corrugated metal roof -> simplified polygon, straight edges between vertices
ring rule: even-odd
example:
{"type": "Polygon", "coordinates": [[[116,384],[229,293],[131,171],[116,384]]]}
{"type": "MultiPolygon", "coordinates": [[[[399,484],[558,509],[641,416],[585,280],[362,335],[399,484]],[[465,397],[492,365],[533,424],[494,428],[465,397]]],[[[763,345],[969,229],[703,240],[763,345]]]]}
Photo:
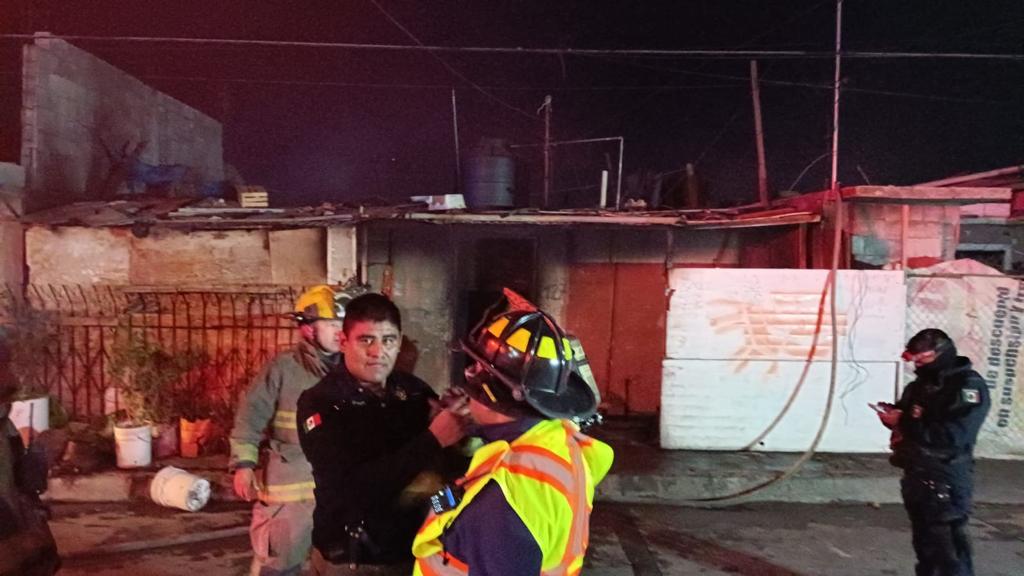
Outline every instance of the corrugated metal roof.
{"type": "Polygon", "coordinates": [[[386,220],[462,224],[651,226],[708,229],[788,225],[820,221],[819,214],[791,209],[774,209],[762,210],[749,207],[733,209],[636,211],[576,210],[542,211],[534,209],[493,211],[428,211],[425,204],[411,204],[384,206],[355,206],[324,204],[312,207],[251,209],[213,203],[209,200],[165,199],[120,200],[107,202],[82,202],[25,215],[21,221],[31,226],[125,227],[137,225],[198,229],[226,229],[287,228],[343,225],[357,222],[386,220]]]}

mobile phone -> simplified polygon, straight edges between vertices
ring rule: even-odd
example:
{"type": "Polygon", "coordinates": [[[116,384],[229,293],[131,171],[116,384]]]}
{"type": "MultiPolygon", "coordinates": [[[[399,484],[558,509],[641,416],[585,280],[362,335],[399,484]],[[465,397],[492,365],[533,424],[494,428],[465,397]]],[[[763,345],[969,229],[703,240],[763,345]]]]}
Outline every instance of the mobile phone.
{"type": "Polygon", "coordinates": [[[886,408],[882,405],[874,403],[868,403],[868,406],[878,413],[882,413],[886,412],[886,408]]]}

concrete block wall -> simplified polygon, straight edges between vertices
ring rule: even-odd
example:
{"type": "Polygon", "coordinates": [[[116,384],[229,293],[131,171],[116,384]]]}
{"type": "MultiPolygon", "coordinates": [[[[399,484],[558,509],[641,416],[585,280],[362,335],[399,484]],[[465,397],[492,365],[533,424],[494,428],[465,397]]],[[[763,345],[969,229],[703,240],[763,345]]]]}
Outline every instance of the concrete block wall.
{"type": "Polygon", "coordinates": [[[306,229],[282,231],[255,230],[186,232],[160,228],[151,229],[145,237],[138,237],[125,228],[48,227],[32,226],[25,232],[25,251],[30,283],[38,284],[129,285],[150,285],[216,287],[267,284],[306,286],[327,281],[323,229],[306,229]]]}
{"type": "Polygon", "coordinates": [[[203,181],[223,180],[222,125],[212,118],[158,91],[89,53],[62,40],[41,36],[33,44],[25,46],[23,59],[22,164],[26,169],[29,209],[35,209],[57,204],[97,198],[110,167],[102,142],[117,153],[125,143],[147,142],[140,159],[151,164],[180,164],[192,168],[203,181]]]}
{"type": "MultiPolygon", "coordinates": [[[[390,239],[390,261],[393,273],[393,299],[402,312],[403,332],[406,342],[398,364],[403,368],[410,369],[439,392],[447,389],[451,380],[451,349],[455,341],[453,314],[456,296],[452,284],[452,266],[457,264],[451,253],[450,230],[429,225],[421,226],[404,226],[385,237],[390,239]]],[[[370,260],[379,262],[384,255],[379,252],[370,260]]],[[[372,285],[376,290],[380,290],[380,283],[372,285]]]]}
{"type": "MultiPolygon", "coordinates": [[[[850,205],[849,212],[848,230],[851,236],[851,249],[854,260],[874,266],[896,265],[901,262],[902,230],[902,206],[897,204],[858,203],[850,205]]],[[[960,233],[960,211],[957,205],[911,205],[909,211],[906,247],[908,261],[912,267],[915,261],[954,260],[960,233]]]]}

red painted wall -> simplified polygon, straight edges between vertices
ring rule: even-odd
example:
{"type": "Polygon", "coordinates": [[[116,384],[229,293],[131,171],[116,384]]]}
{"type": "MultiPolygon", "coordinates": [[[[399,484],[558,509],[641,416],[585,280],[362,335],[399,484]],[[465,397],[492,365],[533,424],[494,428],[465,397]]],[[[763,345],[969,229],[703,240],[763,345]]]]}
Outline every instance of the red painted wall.
{"type": "Polygon", "coordinates": [[[664,356],[666,305],[666,278],[663,264],[577,264],[570,269],[569,280],[567,322],[569,329],[580,337],[600,388],[607,411],[612,414],[657,412],[660,403],[661,365],[664,356]]]}

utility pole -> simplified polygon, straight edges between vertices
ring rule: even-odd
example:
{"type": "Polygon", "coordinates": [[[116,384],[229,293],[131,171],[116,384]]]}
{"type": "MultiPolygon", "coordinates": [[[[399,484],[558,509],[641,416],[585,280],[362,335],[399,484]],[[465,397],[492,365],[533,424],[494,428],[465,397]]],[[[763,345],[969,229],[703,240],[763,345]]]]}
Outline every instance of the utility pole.
{"type": "Polygon", "coordinates": [[[750,72],[753,104],[755,132],[758,172],[758,181],[759,201],[762,206],[767,206],[769,201],[768,194],[768,187],[761,110],[757,61],[752,59],[750,62],[750,72]]]}
{"type": "Polygon", "coordinates": [[[544,181],[543,186],[542,207],[547,208],[549,203],[551,183],[551,161],[550,157],[551,141],[551,125],[552,97],[548,94],[545,98],[542,108],[545,112],[545,128],[543,158],[544,181]]]}

